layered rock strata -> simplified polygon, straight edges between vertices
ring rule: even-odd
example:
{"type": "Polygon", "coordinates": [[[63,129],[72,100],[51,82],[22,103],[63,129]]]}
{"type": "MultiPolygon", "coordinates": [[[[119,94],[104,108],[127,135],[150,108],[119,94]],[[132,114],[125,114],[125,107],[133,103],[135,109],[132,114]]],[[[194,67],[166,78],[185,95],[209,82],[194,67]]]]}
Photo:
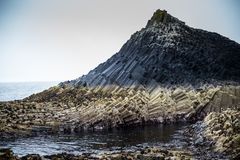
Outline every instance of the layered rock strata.
{"type": "Polygon", "coordinates": [[[0,122],[1,127],[1,131],[9,131],[20,130],[28,132],[41,130],[48,132],[62,131],[65,132],[77,132],[83,129],[99,129],[115,127],[120,127],[130,125],[143,125],[149,123],[169,123],[183,121],[194,121],[202,118],[208,113],[214,111],[219,111],[224,110],[229,107],[239,107],[240,99],[240,87],[228,85],[230,86],[220,87],[206,86],[206,88],[198,89],[178,87],[170,89],[159,88],[155,88],[150,92],[144,88],[140,89],[126,89],[118,87],[118,89],[114,88],[113,92],[109,90],[103,91],[95,91],[94,89],[82,88],[68,88],[54,87],[41,93],[29,97],[23,101],[17,101],[0,103],[1,111],[0,109],[1,117],[0,122]]]}

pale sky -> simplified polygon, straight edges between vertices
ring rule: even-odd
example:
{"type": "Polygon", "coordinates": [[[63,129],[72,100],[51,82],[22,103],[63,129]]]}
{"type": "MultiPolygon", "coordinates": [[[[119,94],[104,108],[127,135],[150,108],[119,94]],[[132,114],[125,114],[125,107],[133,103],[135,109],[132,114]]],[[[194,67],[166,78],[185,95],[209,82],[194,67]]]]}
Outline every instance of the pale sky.
{"type": "Polygon", "coordinates": [[[0,0],[0,82],[37,81],[61,81],[74,79],[86,73],[115,54],[130,37],[135,32],[145,26],[148,20],[156,9],[165,9],[172,15],[185,22],[190,26],[216,32],[228,37],[235,41],[240,42],[240,23],[239,19],[240,11],[240,0],[117,0],[17,0],[0,0]]]}

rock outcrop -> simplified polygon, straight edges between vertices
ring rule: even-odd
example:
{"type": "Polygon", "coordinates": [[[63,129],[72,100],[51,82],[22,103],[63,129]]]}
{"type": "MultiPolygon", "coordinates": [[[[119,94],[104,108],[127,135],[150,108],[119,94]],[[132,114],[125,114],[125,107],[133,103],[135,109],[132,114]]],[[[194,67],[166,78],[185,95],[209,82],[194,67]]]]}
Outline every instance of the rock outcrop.
{"type": "Polygon", "coordinates": [[[203,121],[199,121],[199,122],[193,125],[186,130],[186,132],[189,136],[193,136],[193,139],[195,139],[194,144],[194,148],[201,147],[205,148],[199,150],[200,155],[202,150],[211,150],[216,153],[220,153],[229,156],[229,159],[239,159],[240,157],[240,114],[239,110],[227,109],[225,111],[219,112],[212,112],[205,117],[203,121]]]}
{"type": "Polygon", "coordinates": [[[0,103],[0,133],[12,132],[16,130],[24,132],[40,131],[53,132],[57,131],[70,132],[78,131],[83,128],[90,129],[88,128],[98,129],[140,124],[155,123],[169,123],[181,121],[193,121],[204,118],[209,112],[216,111],[221,111],[229,107],[237,109],[240,105],[240,45],[233,41],[216,33],[209,32],[202,30],[189,27],[183,22],[172,16],[165,11],[157,10],[144,28],[133,34],[129,40],[124,44],[120,51],[91,71],[86,75],[74,80],[61,83],[57,86],[19,101],[3,102],[0,103]]]}

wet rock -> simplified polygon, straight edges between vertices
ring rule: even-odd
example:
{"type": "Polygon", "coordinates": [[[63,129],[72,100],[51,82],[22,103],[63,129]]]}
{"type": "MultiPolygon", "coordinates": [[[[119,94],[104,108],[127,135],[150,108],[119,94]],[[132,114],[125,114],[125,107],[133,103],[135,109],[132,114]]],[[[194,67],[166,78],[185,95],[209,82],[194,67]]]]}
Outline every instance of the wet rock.
{"type": "Polygon", "coordinates": [[[200,137],[195,141],[195,145],[201,145],[204,141],[203,137],[201,135],[197,136],[200,137]]]}
{"type": "Polygon", "coordinates": [[[36,154],[31,154],[21,157],[21,160],[43,160],[40,155],[36,154]]]}
{"type": "Polygon", "coordinates": [[[222,113],[216,112],[210,113],[204,120],[203,122],[198,123],[195,125],[193,125],[193,130],[192,135],[196,134],[194,139],[194,144],[196,145],[200,145],[206,148],[208,147],[208,148],[212,150],[212,152],[217,152],[232,157],[237,157],[239,156],[240,146],[240,137],[239,126],[235,123],[231,123],[236,119],[240,119],[240,112],[237,110],[227,109],[227,110],[220,112],[222,113]]]}
{"type": "Polygon", "coordinates": [[[71,154],[63,153],[61,154],[52,155],[44,156],[44,158],[54,160],[78,160],[91,159],[90,155],[89,157],[75,155],[71,154]]]}
{"type": "Polygon", "coordinates": [[[192,155],[187,152],[182,151],[178,151],[166,150],[161,148],[157,148],[153,147],[155,148],[147,148],[140,151],[132,152],[130,152],[114,153],[105,157],[107,157],[107,158],[119,160],[117,159],[126,159],[143,160],[153,160],[176,159],[184,159],[182,160],[188,159],[192,159],[192,155]]]}
{"type": "Polygon", "coordinates": [[[0,160],[17,160],[17,159],[13,154],[12,150],[8,148],[0,148],[0,160]]]}

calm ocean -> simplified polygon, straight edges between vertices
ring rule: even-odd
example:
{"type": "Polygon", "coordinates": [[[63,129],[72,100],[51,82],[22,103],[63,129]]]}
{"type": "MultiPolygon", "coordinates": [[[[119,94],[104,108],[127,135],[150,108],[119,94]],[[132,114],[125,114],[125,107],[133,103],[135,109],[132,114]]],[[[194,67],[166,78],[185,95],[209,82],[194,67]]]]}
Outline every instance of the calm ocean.
{"type": "Polygon", "coordinates": [[[50,87],[57,85],[60,82],[13,82],[9,83],[0,83],[0,101],[2,101],[17,100],[22,99],[28,96],[29,96],[34,93],[37,93],[49,88],[50,87]]]}

